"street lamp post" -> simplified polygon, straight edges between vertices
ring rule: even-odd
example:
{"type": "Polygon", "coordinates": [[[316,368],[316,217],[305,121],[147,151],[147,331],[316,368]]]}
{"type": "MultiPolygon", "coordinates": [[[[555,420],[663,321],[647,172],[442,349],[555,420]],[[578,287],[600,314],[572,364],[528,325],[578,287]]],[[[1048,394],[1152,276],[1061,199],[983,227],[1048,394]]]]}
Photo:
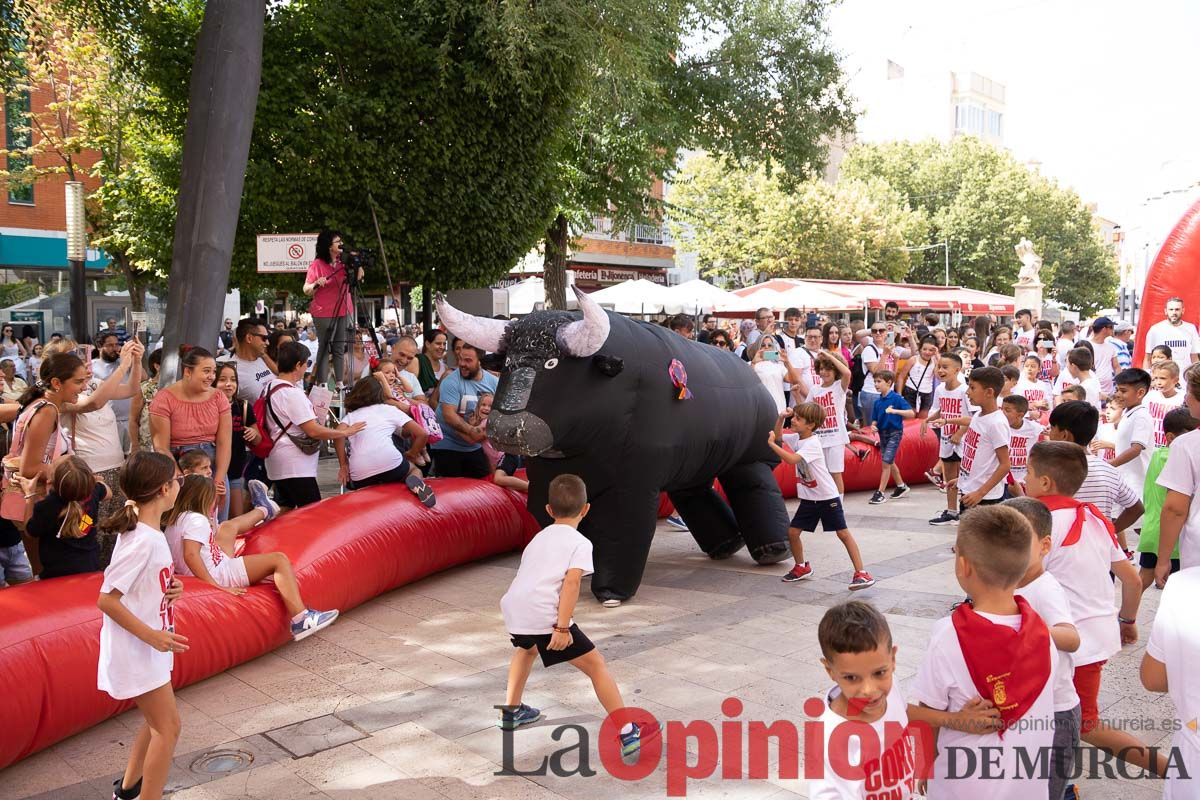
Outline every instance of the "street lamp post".
{"type": "Polygon", "coordinates": [[[65,185],[67,248],[67,257],[70,267],[70,287],[71,295],[70,304],[73,334],[78,343],[90,343],[86,303],[85,266],[87,255],[86,221],[84,211],[84,185],[78,181],[68,181],[65,185]]]}

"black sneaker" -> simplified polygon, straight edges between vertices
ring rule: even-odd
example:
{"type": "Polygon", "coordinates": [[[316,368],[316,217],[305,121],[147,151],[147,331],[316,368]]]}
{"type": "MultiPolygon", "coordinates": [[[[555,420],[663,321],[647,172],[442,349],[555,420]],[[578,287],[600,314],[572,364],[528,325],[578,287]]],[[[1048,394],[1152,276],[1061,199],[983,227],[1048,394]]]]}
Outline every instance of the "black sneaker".
{"type": "Polygon", "coordinates": [[[871,504],[880,504],[885,503],[887,499],[884,494],[880,491],[875,491],[868,502],[871,504]]]}
{"type": "Polygon", "coordinates": [[[113,800],[137,800],[140,796],[142,781],[140,778],[132,788],[122,790],[122,778],[118,778],[114,781],[113,788],[113,800]]]}
{"type": "Polygon", "coordinates": [[[897,485],[891,494],[891,499],[899,499],[904,497],[909,494],[911,490],[909,486],[905,484],[897,485]]]}
{"type": "Polygon", "coordinates": [[[936,526],[940,526],[957,525],[959,521],[959,514],[948,510],[943,510],[939,516],[929,520],[929,524],[936,526]]]}

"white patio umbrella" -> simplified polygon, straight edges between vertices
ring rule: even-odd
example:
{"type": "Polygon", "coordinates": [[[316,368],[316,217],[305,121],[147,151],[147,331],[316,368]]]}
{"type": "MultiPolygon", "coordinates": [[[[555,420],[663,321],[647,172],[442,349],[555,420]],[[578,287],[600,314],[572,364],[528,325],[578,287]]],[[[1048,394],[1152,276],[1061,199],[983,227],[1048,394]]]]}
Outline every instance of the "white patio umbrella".
{"type": "Polygon", "coordinates": [[[663,307],[667,299],[665,295],[666,289],[660,285],[644,279],[637,279],[619,283],[591,293],[589,297],[603,307],[625,314],[658,314],[663,312],[663,307]]]}
{"type": "Polygon", "coordinates": [[[700,279],[695,279],[666,289],[663,295],[666,299],[664,305],[664,312],[670,314],[685,313],[694,315],[709,312],[722,303],[737,300],[737,296],[700,279]]]}
{"type": "Polygon", "coordinates": [[[544,280],[539,277],[531,277],[507,288],[509,315],[523,315],[531,313],[535,310],[536,304],[545,304],[545,293],[544,280]]]}

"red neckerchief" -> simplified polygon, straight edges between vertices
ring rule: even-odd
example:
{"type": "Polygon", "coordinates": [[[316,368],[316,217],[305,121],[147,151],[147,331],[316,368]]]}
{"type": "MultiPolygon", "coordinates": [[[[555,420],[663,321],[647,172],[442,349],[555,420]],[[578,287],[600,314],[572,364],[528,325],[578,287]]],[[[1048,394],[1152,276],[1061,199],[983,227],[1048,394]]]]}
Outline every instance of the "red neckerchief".
{"type": "Polygon", "coordinates": [[[1075,519],[1061,546],[1070,546],[1075,544],[1080,540],[1084,522],[1089,514],[1095,519],[1103,524],[1114,545],[1121,549],[1112,523],[1095,505],[1088,503],[1083,503],[1071,497],[1055,495],[1037,498],[1051,511],[1070,509],[1075,509],[1075,519]]]}
{"type": "Polygon", "coordinates": [[[1051,675],[1050,638],[1047,626],[1023,597],[1016,595],[1015,599],[1021,618],[1021,630],[1015,630],[1007,625],[994,623],[974,611],[968,602],[959,605],[952,614],[952,620],[965,661],[973,682],[981,697],[990,700],[1000,712],[1003,725],[1000,736],[1026,713],[1043,690],[1051,675]]]}

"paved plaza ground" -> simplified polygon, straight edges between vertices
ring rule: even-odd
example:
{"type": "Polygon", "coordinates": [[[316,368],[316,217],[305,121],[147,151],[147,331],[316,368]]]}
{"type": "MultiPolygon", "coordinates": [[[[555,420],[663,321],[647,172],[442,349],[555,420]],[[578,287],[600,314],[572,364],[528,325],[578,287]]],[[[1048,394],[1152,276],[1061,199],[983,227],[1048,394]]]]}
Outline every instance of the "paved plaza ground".
{"type": "MultiPolygon", "coordinates": [[[[183,728],[171,781],[176,800],[367,798],[422,800],[657,798],[666,796],[663,770],[638,783],[623,783],[601,771],[596,745],[601,710],[586,679],[568,666],[534,669],[525,700],[543,710],[545,720],[514,735],[515,766],[526,771],[576,739],[551,740],[556,725],[575,724],[589,731],[593,777],[497,777],[503,754],[493,705],[502,702],[510,652],[497,605],[520,561],[515,553],[451,570],[391,592],[347,613],[328,630],[178,692],[183,728]],[[206,774],[204,755],[227,750],[247,765],[232,774],[206,774]]],[[[632,603],[606,610],[591,597],[586,578],[576,619],[606,657],[627,701],[669,720],[723,720],[720,704],[727,696],[742,699],[744,720],[804,722],[803,703],[831,685],[818,660],[816,624],[827,607],[848,599],[849,562],[834,535],[812,534],[805,541],[817,576],[797,585],[778,581],[791,563],[757,568],[743,552],[726,561],[712,562],[700,553],[688,534],[660,524],[641,589],[632,603]]],[[[959,598],[950,550],[955,530],[926,525],[945,500],[935,489],[923,486],[904,499],[870,507],[865,492],[847,498],[848,519],[878,584],[854,595],[885,611],[898,647],[898,679],[907,687],[923,657],[929,626],[959,598]]],[[[0,796],[69,799],[106,797],[140,720],[135,710],[74,737],[3,771],[0,796]]],[[[1103,716],[1116,720],[1173,721],[1172,704],[1140,687],[1138,668],[1159,594],[1148,591],[1139,616],[1141,641],[1111,659],[1100,698],[1103,716]]],[[[804,780],[731,781],[715,779],[688,784],[688,796],[780,800],[807,796],[804,780]]],[[[1160,783],[1116,780],[1084,782],[1083,797],[1137,800],[1161,795],[1160,783]]],[[[1137,731],[1147,743],[1168,744],[1168,731],[1137,731]]]]}

